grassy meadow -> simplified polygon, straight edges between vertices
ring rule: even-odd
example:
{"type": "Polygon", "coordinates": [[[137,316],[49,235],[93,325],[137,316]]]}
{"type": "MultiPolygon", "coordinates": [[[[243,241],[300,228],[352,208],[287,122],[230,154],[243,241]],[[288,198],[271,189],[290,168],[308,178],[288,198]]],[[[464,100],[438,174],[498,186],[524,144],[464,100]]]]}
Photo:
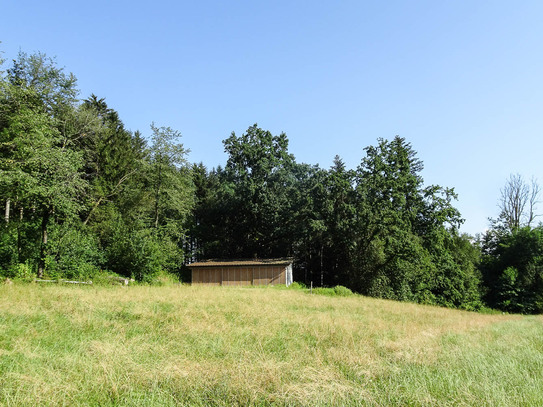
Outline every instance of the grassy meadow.
{"type": "Polygon", "coordinates": [[[135,287],[49,286],[15,284],[0,286],[0,406],[43,406],[99,405],[104,406],[227,406],[236,405],[351,406],[543,406],[543,317],[524,317],[512,315],[488,315],[360,297],[331,297],[298,290],[270,288],[228,288],[195,286],[135,287]]]}

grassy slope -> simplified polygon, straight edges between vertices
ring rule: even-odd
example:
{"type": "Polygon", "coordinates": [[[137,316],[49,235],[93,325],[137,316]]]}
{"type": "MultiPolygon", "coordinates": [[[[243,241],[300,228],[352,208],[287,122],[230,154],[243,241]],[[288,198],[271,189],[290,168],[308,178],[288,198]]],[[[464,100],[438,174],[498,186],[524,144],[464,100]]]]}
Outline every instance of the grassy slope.
{"type": "Polygon", "coordinates": [[[325,297],[292,290],[200,287],[149,287],[109,288],[15,285],[0,287],[0,405],[147,405],[399,405],[481,406],[543,405],[543,318],[479,314],[357,297],[325,297]]]}

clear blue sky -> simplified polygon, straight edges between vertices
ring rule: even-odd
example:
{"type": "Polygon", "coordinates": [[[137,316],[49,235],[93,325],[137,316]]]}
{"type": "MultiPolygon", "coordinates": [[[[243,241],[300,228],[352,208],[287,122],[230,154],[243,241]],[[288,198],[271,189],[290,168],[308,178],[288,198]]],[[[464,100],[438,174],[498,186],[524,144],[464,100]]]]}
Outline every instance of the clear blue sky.
{"type": "Polygon", "coordinates": [[[150,122],[180,130],[184,146],[192,150],[189,159],[213,167],[226,162],[222,141],[233,131],[239,134],[255,123],[275,134],[285,131],[290,141],[290,150],[298,161],[329,167],[337,153],[351,169],[356,167],[364,155],[363,148],[376,143],[378,137],[390,139],[399,134],[410,142],[425,165],[423,176],[426,183],[454,187],[460,197],[456,205],[466,220],[462,230],[472,234],[486,230],[488,217],[496,217],[499,192],[511,172],[543,180],[543,1],[452,0],[438,1],[242,1],[42,1],[4,0],[1,5],[0,48],[9,61],[20,51],[40,51],[57,58],[57,63],[77,76],[82,99],[94,93],[118,111],[127,128],[149,135],[150,122]]]}

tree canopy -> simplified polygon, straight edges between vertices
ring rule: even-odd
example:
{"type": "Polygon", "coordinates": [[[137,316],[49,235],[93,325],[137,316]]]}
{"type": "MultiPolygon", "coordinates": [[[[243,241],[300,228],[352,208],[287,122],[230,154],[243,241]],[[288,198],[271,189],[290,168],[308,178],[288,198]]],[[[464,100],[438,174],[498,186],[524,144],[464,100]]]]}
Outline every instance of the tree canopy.
{"type": "Polygon", "coordinates": [[[0,276],[15,278],[51,277],[84,279],[109,272],[150,282],[160,273],[172,273],[187,280],[185,265],[194,260],[217,258],[248,258],[293,257],[295,278],[300,283],[324,286],[343,285],[364,295],[476,310],[485,305],[511,312],[543,313],[543,231],[535,224],[539,187],[534,179],[529,185],[518,175],[511,176],[501,192],[499,218],[492,222],[490,230],[477,239],[459,233],[462,217],[454,205],[457,196],[453,188],[423,183],[423,162],[405,138],[378,139],[375,144],[361,149],[360,165],[350,170],[338,155],[330,168],[300,162],[290,153],[287,134],[275,135],[255,124],[240,135],[233,133],[222,142],[228,157],[225,165],[210,169],[190,162],[179,130],[151,124],[148,134],[127,130],[118,113],[103,98],[92,94],[81,101],[75,76],[56,65],[55,60],[41,53],[29,55],[21,52],[8,68],[0,71],[0,198],[4,208],[3,224],[0,230],[0,276]]]}

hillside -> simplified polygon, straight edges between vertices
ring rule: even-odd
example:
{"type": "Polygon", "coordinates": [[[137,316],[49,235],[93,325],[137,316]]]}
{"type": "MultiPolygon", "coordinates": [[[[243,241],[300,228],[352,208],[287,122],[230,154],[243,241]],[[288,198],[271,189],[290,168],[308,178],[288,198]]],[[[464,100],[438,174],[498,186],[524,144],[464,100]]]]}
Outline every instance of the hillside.
{"type": "Polygon", "coordinates": [[[543,405],[543,318],[508,315],[488,315],[359,297],[330,297],[293,290],[269,288],[224,288],[183,286],[110,288],[19,285],[2,285],[0,289],[0,405],[161,405],[364,405],[373,406],[396,405],[490,405],[494,406],[543,405]]]}

